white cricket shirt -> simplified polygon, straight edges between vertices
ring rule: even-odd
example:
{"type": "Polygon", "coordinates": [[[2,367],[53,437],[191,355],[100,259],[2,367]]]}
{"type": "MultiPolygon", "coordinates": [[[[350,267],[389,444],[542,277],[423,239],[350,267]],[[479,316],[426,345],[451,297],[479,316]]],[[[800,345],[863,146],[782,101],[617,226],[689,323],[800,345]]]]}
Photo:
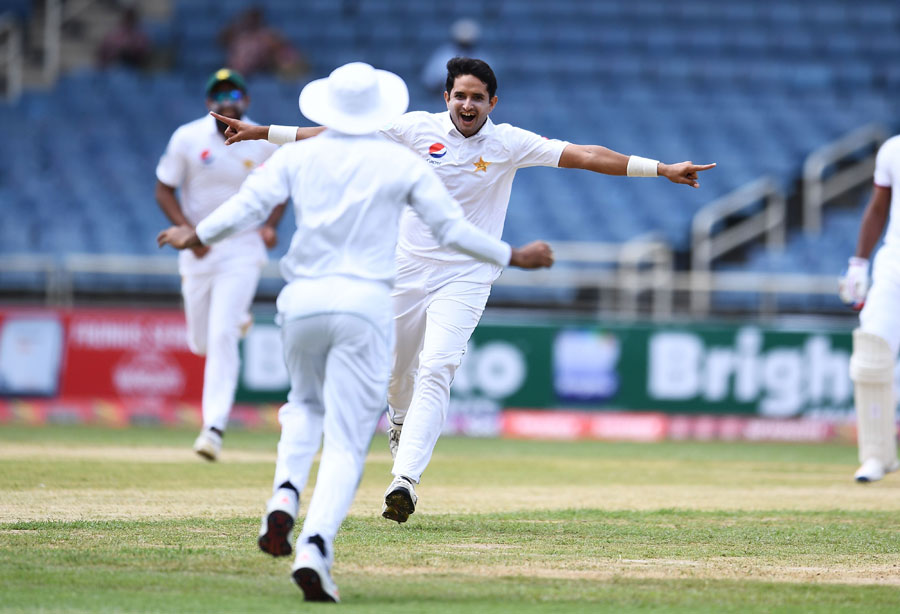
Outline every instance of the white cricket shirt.
{"type": "MultiPolygon", "coordinates": [[[[158,180],[168,186],[180,189],[179,199],[184,216],[194,226],[237,192],[247,176],[277,150],[277,146],[264,141],[243,141],[227,147],[212,115],[207,115],[179,127],[172,136],[156,170],[158,180]]],[[[250,258],[265,262],[265,247],[258,234],[249,228],[243,235],[233,237],[227,246],[219,245],[200,260],[189,250],[183,250],[179,255],[179,268],[183,274],[208,272],[224,261],[250,258]]]]}
{"type": "MultiPolygon", "coordinates": [[[[433,168],[452,197],[461,205],[467,220],[497,239],[502,234],[513,181],[517,169],[532,166],[558,166],[560,157],[568,142],[548,139],[508,124],[494,124],[489,117],[478,133],[466,139],[455,127],[448,112],[432,113],[416,111],[407,113],[381,132],[390,139],[406,146],[433,168]]],[[[419,257],[448,262],[472,262],[469,257],[441,246],[420,219],[410,214],[403,214],[399,243],[401,250],[419,257]]],[[[490,279],[500,274],[497,268],[490,279]]]]}
{"type": "Polygon", "coordinates": [[[900,134],[889,139],[882,145],[877,154],[874,175],[874,181],[875,185],[892,190],[890,211],[888,224],[884,239],[885,246],[900,247],[900,134]]]}
{"type": "Polygon", "coordinates": [[[327,130],[318,136],[283,146],[245,181],[239,192],[201,222],[195,230],[203,243],[214,242],[264,220],[278,203],[292,197],[297,226],[288,251],[281,261],[281,271],[287,281],[338,275],[382,282],[391,286],[395,275],[395,256],[401,212],[411,208],[441,245],[452,245],[498,266],[506,266],[510,257],[510,246],[465,222],[461,209],[428,166],[406,148],[390,142],[376,134],[353,136],[327,130]]]}

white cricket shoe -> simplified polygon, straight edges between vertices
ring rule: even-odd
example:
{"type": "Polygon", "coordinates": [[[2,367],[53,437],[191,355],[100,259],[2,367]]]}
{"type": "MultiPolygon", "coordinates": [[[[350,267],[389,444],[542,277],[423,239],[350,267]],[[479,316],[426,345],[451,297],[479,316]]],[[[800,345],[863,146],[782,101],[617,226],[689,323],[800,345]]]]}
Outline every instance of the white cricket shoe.
{"type": "Polygon", "coordinates": [[[298,514],[299,498],[295,490],[288,488],[279,488],[268,501],[265,516],[264,514],[258,540],[258,548],[274,557],[287,556],[292,553],[291,541],[293,528],[298,514]]]}
{"type": "Polygon", "coordinates": [[[193,450],[199,455],[209,461],[215,461],[220,453],[222,445],[222,436],[210,429],[204,429],[197,437],[193,445],[193,450]]]}
{"type": "Polygon", "coordinates": [[[862,483],[867,483],[881,480],[887,473],[895,471],[900,468],[900,464],[896,459],[891,465],[887,467],[879,460],[875,458],[869,458],[864,462],[856,472],[854,476],[855,481],[862,483]]]}
{"type": "Polygon", "coordinates": [[[385,494],[382,512],[382,516],[388,519],[401,523],[406,522],[411,514],[414,513],[417,500],[413,482],[404,476],[397,476],[389,486],[385,494]]]}
{"type": "Polygon", "coordinates": [[[388,440],[389,448],[392,459],[396,459],[399,446],[400,438],[402,429],[402,425],[396,425],[392,422],[389,422],[390,425],[388,431],[388,440]]]}
{"type": "MultiPolygon", "coordinates": [[[[297,544],[297,555],[292,570],[292,577],[294,581],[303,592],[305,601],[322,602],[339,602],[339,591],[330,574],[330,566],[326,558],[316,544],[308,540],[304,544],[297,544]]],[[[317,536],[313,536],[309,539],[319,538],[317,536]]]]}

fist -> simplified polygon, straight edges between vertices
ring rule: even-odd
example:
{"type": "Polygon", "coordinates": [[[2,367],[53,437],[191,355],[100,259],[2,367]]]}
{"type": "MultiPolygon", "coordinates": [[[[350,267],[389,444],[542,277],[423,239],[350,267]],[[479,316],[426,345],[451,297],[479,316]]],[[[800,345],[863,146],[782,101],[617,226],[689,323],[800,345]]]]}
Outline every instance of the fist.
{"type": "Polygon", "coordinates": [[[266,225],[264,225],[259,228],[259,232],[267,248],[274,248],[277,244],[277,233],[273,227],[266,225]]]}
{"type": "Polygon", "coordinates": [[[543,241],[535,241],[520,248],[513,248],[509,265],[526,269],[549,268],[554,264],[554,258],[552,249],[549,244],[543,241]]]}
{"type": "Polygon", "coordinates": [[[839,296],[844,303],[849,305],[858,310],[863,307],[869,286],[869,277],[868,275],[869,263],[868,259],[853,257],[849,259],[847,270],[839,280],[839,296]]]}

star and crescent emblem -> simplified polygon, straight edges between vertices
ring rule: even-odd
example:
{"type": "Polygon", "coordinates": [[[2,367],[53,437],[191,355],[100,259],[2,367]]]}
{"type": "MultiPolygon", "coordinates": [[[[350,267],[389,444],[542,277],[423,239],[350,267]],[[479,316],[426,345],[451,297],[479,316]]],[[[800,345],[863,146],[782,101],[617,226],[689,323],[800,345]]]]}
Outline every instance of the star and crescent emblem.
{"type": "Polygon", "coordinates": [[[476,168],[475,172],[482,171],[486,173],[488,166],[493,162],[483,161],[483,157],[479,156],[479,161],[473,163],[476,168]]]}

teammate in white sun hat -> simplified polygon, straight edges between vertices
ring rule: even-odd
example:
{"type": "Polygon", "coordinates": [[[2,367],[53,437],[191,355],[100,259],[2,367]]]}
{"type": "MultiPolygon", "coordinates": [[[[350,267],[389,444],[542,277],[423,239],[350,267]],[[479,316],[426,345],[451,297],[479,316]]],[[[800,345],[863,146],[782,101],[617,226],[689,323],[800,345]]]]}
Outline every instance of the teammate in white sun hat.
{"type": "Polygon", "coordinates": [[[850,376],[854,383],[854,396],[857,421],[857,436],[860,467],[855,474],[855,480],[862,483],[878,481],[887,473],[898,470],[897,444],[896,403],[894,384],[894,368],[900,340],[900,230],[900,136],[896,136],[883,143],[876,157],[873,192],[862,219],[855,255],[850,258],[847,271],[840,281],[839,293],[842,300],[860,310],[860,327],[853,331],[853,350],[850,363],[850,376]],[[886,226],[885,240],[874,260],[871,289],[869,289],[869,258],[886,226]]]}
{"type": "Polygon", "coordinates": [[[400,116],[408,106],[407,87],[400,77],[359,62],[337,68],[328,78],[310,82],[301,93],[299,103],[304,116],[329,128],[319,137],[283,147],[249,177],[237,193],[194,228],[187,225],[170,228],[159,234],[159,243],[182,249],[215,243],[267,217],[275,205],[291,196],[298,226],[280,268],[288,283],[276,299],[291,386],[288,400],[278,413],[282,428],[272,496],[267,505],[258,542],[261,549],[277,557],[291,554],[290,536],[298,514],[299,499],[324,433],[321,459],[316,484],[298,541],[292,576],[309,601],[338,601],[338,591],[330,573],[333,560],[333,541],[353,499],[376,424],[384,408],[394,342],[391,291],[396,273],[395,256],[401,216],[415,215],[442,248],[459,251],[499,269],[507,265],[528,268],[549,267],[553,260],[549,245],[539,240],[517,250],[471,224],[430,167],[406,148],[377,136],[376,129],[400,116]]]}
{"type": "MultiPolygon", "coordinates": [[[[202,407],[203,427],[194,444],[194,451],[211,462],[218,457],[234,399],[239,370],[238,342],[241,335],[252,322],[249,312],[256,290],[261,270],[267,259],[266,247],[273,247],[277,240],[276,228],[285,207],[281,205],[257,228],[249,228],[215,247],[197,246],[180,254],[179,261],[189,346],[194,353],[206,356],[204,372],[202,407]]],[[[177,128],[156,168],[157,181],[155,195],[159,205],[172,224],[193,226],[236,192],[245,178],[278,148],[266,142],[250,142],[226,148],[224,134],[227,126],[208,115],[177,128]]],[[[244,78],[234,70],[220,69],[210,76],[206,85],[206,107],[228,118],[242,119],[250,100],[244,78]]]]}
{"type": "MultiPolygon", "coordinates": [[[[403,523],[415,509],[417,498],[415,487],[429,462],[447,414],[450,385],[470,337],[480,319],[493,283],[502,269],[441,247],[420,219],[407,212],[402,221],[397,261],[398,276],[393,295],[397,341],[388,398],[390,415],[389,446],[395,461],[391,472],[395,476],[385,494],[382,516],[403,523]]],[[[468,220],[494,237],[501,237],[515,171],[528,166],[579,168],[604,174],[643,177],[664,176],[673,182],[698,187],[697,174],[716,165],[696,165],[688,161],[670,165],[637,156],[627,156],[600,146],[571,144],[563,141],[545,139],[534,133],[506,124],[495,125],[488,116],[498,102],[496,77],[490,67],[479,59],[455,58],[448,61],[445,98],[446,113],[409,112],[381,129],[381,135],[409,148],[433,167],[452,196],[461,204],[468,220]]],[[[266,138],[275,143],[289,142],[318,135],[322,127],[256,126],[229,120],[228,143],[266,138]]]]}

